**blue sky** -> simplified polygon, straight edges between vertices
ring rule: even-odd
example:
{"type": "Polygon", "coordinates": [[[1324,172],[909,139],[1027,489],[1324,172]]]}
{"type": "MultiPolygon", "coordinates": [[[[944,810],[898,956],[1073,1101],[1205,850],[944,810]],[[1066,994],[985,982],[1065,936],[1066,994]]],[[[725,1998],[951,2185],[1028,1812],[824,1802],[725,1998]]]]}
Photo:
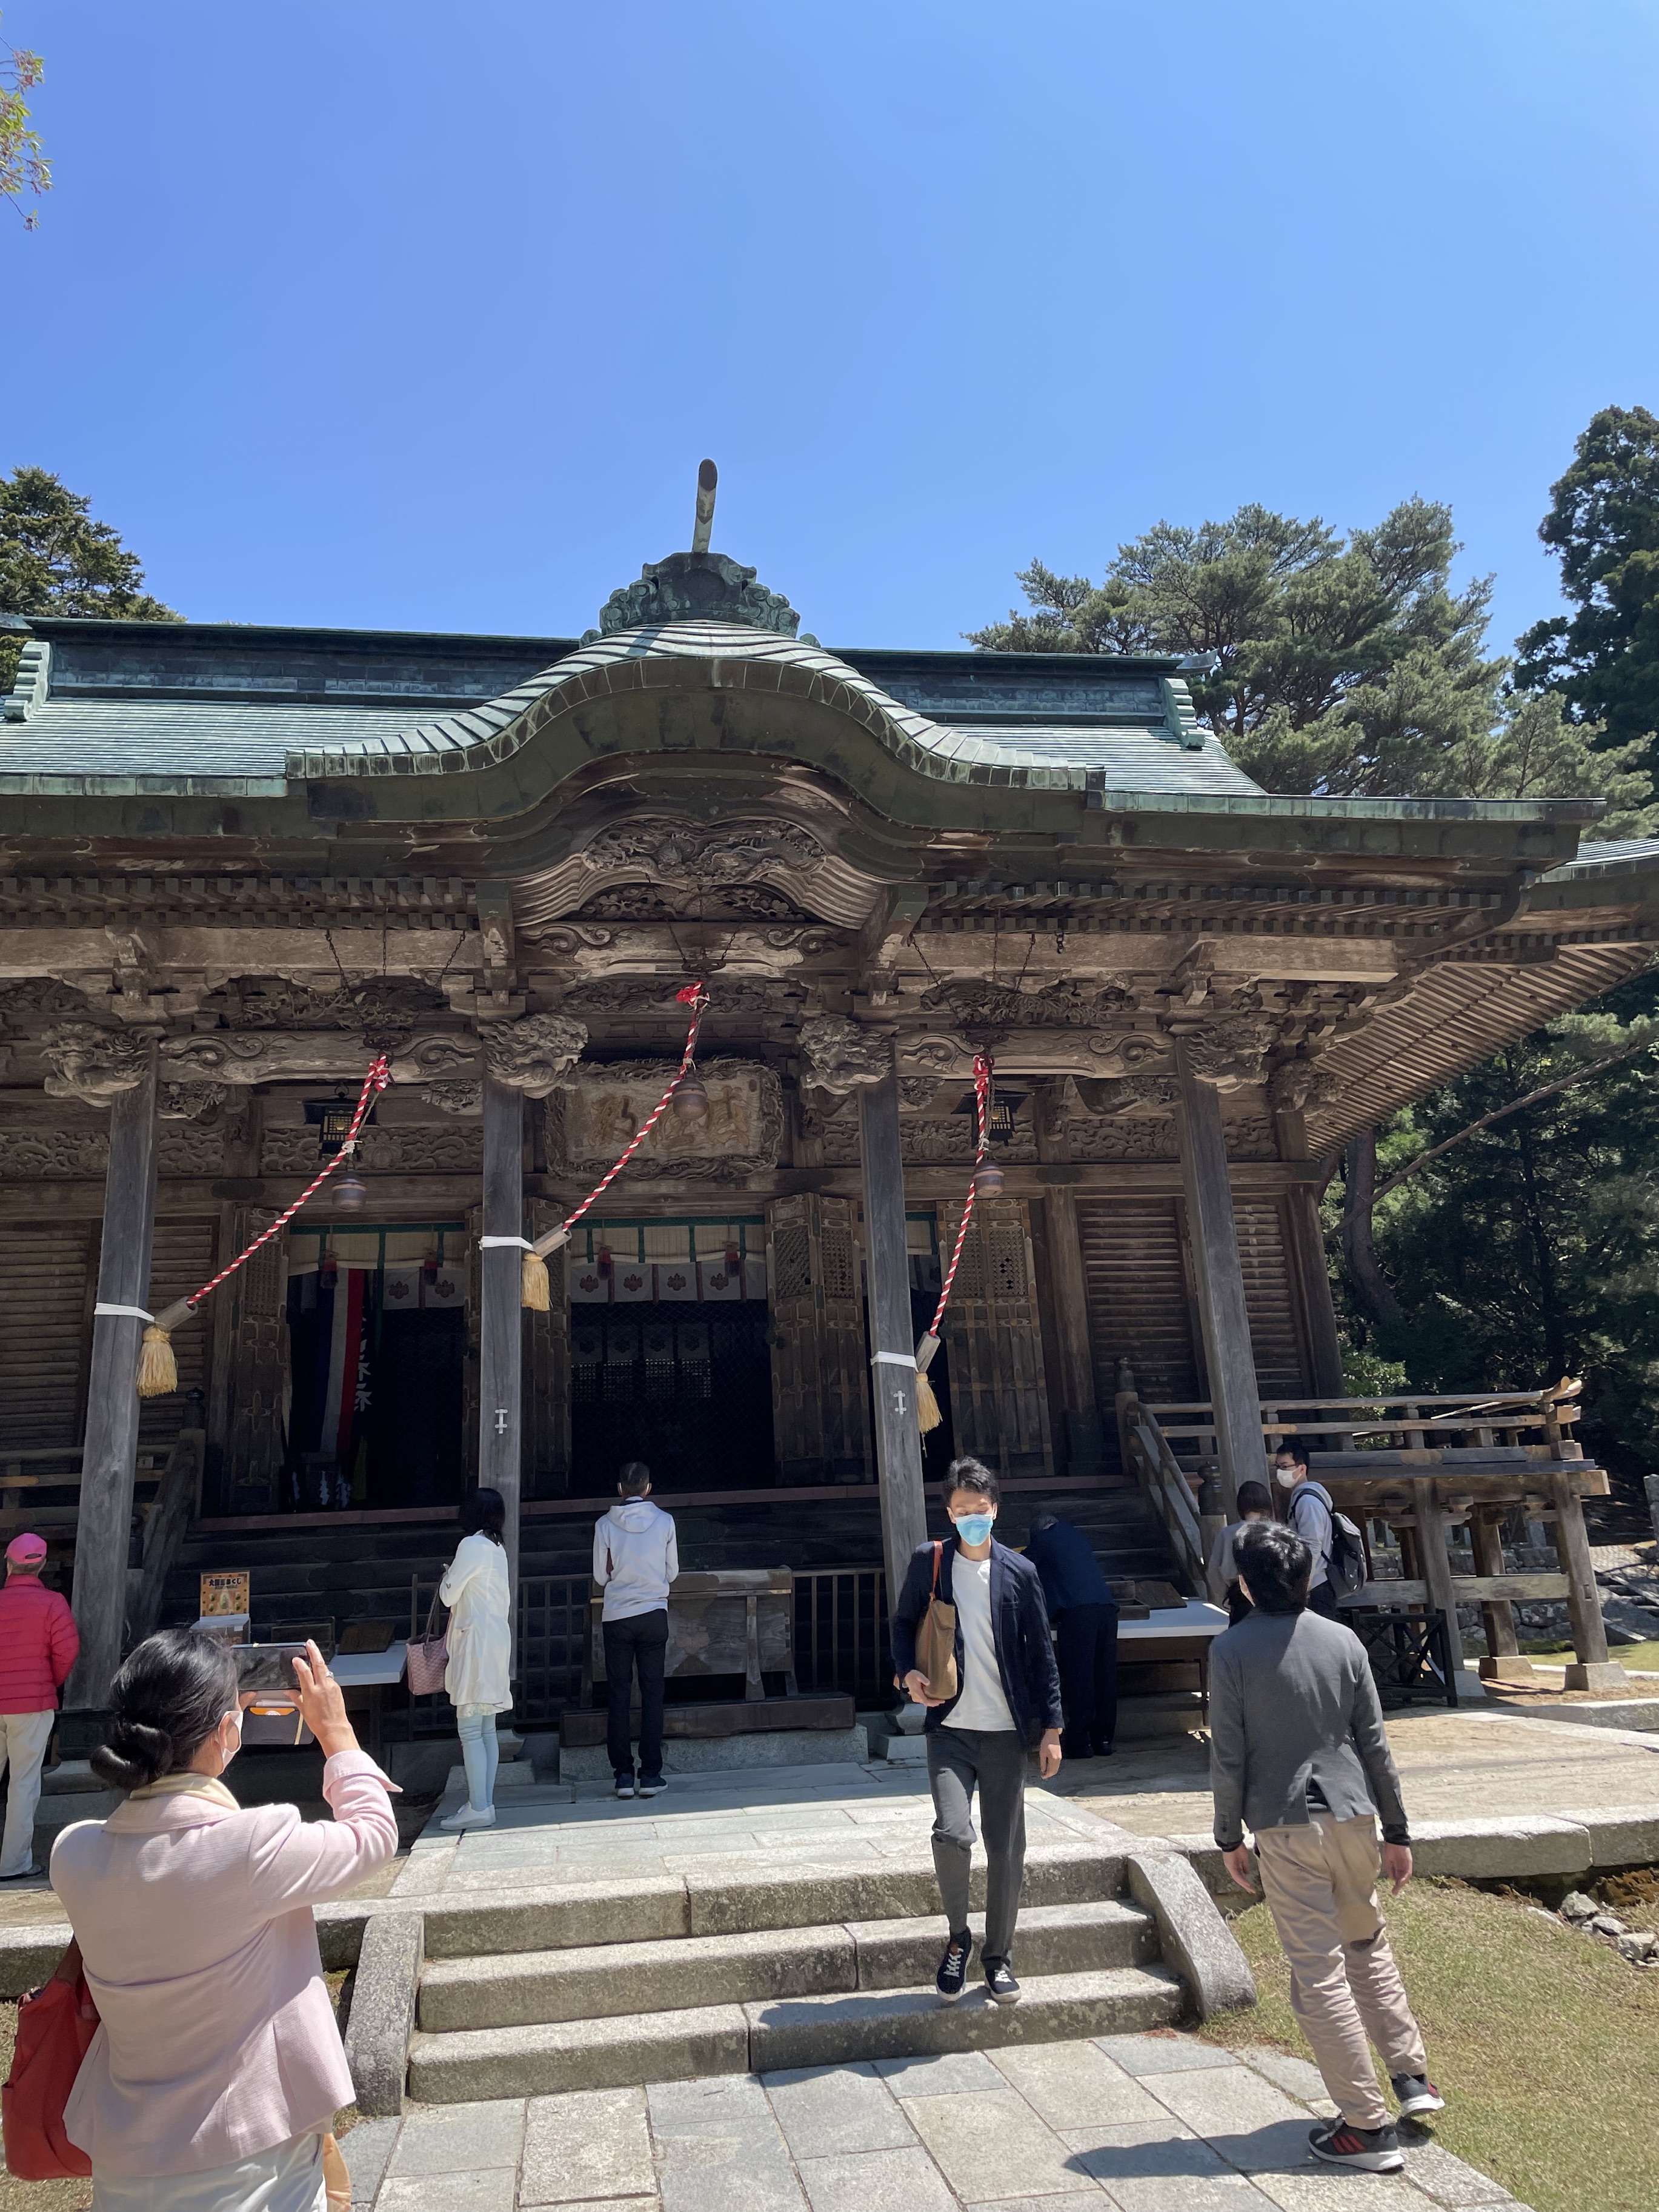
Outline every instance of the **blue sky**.
{"type": "Polygon", "coordinates": [[[59,179],[34,234],[1,221],[0,465],[39,463],[91,498],[145,561],[152,589],[194,619],[566,634],[587,627],[610,589],[689,540],[696,464],[708,452],[722,471],[716,547],[755,565],[827,643],[942,647],[1008,606],[1029,557],[1098,574],[1116,544],[1162,518],[1193,523],[1251,498],[1349,526],[1416,491],[1453,502],[1468,570],[1498,572],[1497,639],[1554,607],[1554,572],[1534,533],[1575,436],[1598,405],[1659,402],[1656,88],[1659,21],[1650,0],[1359,0],[989,4],[988,0],[776,0],[769,6],[478,0],[465,9],[404,0],[7,0],[0,33],[46,57],[35,109],[59,179]]]}

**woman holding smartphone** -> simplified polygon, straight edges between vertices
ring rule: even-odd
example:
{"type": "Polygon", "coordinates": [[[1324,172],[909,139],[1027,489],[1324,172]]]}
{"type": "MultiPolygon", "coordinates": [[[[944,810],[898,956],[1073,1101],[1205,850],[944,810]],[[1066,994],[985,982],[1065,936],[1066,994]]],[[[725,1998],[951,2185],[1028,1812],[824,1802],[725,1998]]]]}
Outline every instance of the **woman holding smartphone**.
{"type": "Polygon", "coordinates": [[[357,1744],[340,1692],[314,1642],[293,1662],[301,1715],[324,1753],[323,1791],[334,1819],[307,1823],[289,1803],[241,1808],[222,1778],[240,1745],[242,1696],[230,1652],[196,1630],[174,1628],[148,1638],[114,1676],[108,1740],[90,1758],[100,1779],[131,1794],[109,1818],[66,1827],[52,1851],[50,1877],[75,1934],[61,1976],[83,1971],[101,2021],[65,2107],[66,2134],[92,2160],[94,2212],[324,2212],[323,2141],[334,2113],[355,2094],[320,1963],[313,1907],[346,1894],[395,1855],[398,1836],[386,1777],[357,1744]]]}
{"type": "Polygon", "coordinates": [[[449,1832],[495,1825],[494,1792],[498,1765],[496,1716],[510,1709],[511,1594],[503,1536],[506,1503],[495,1489],[479,1488],[463,1499],[459,1516],[465,1533],[440,1587],[441,1600],[451,1608],[445,1688],[456,1710],[469,1801],[439,1825],[449,1832]]]}

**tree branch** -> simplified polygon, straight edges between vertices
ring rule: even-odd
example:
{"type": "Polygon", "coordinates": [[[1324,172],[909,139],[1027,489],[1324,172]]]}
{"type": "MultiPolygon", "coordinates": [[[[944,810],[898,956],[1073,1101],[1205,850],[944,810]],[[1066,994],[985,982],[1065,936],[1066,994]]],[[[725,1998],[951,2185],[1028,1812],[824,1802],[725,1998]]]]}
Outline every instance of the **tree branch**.
{"type": "Polygon", "coordinates": [[[1650,1047],[1651,1039],[1626,1047],[1534,1091],[1466,1126],[1446,1140],[1415,1157],[1376,1188],[1370,1197],[1373,1206],[1417,1171],[1468,1137],[1531,1105],[1556,1094],[1650,1047]]]}

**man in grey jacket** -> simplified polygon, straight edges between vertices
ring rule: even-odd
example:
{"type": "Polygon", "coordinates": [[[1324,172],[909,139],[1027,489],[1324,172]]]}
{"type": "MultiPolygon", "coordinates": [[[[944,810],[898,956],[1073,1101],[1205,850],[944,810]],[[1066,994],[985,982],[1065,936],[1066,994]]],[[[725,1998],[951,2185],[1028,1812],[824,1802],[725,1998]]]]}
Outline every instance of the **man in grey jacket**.
{"type": "Polygon", "coordinates": [[[618,1472],[619,1502],[594,1524],[592,1579],[604,1591],[602,1631],[607,1680],[607,1742],[618,1798],[652,1797],[665,1787],[662,1771],[669,1589],[680,1571],[674,1518],[649,1503],[650,1471],[642,1462],[629,1461],[618,1472]],[[635,1779],[630,1729],[631,1692],[636,1668],[641,1697],[640,1772],[635,1779]]]}
{"type": "Polygon", "coordinates": [[[1405,2161],[1377,2081],[1366,2037],[1384,2060],[1402,2118],[1443,2109],[1378,1909],[1376,1816],[1382,1816],[1382,1867],[1397,1895],[1413,1873],[1408,1826],[1367,1656],[1351,1630],[1308,1609],[1310,1547],[1288,1527],[1265,1522],[1242,1528],[1235,1540],[1235,1564],[1254,1612],[1215,1640],[1210,1667],[1211,1772],[1216,1842],[1236,1885],[1255,1891],[1244,1829],[1253,1831],[1263,1891],[1291,1968],[1291,2001],[1340,2118],[1311,2131],[1315,2155],[1334,2164],[1371,2172],[1397,2172],[1405,2161]]]}

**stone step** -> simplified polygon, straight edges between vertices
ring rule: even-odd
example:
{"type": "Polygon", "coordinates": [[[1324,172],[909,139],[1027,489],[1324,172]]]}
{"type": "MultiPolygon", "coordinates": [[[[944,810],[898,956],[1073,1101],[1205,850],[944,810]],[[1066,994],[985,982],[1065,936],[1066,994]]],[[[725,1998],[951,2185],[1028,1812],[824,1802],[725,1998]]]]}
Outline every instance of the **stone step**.
{"type": "MultiPolygon", "coordinates": [[[[946,1934],[942,1918],[935,1916],[524,1953],[429,1962],[422,1975],[418,2024],[431,2034],[556,2023],[825,1994],[900,1989],[925,1984],[936,1971],[946,1934]]],[[[1085,1904],[1031,1907],[1021,1913],[1019,1960],[1034,1976],[1047,1976],[1151,1964],[1158,1955],[1155,1923],[1138,1906],[1109,1899],[1085,1904]]],[[[970,1923],[982,1941],[983,1915],[970,1923]]]]}
{"type": "MultiPolygon", "coordinates": [[[[803,1928],[926,1917],[938,1911],[938,1887],[931,1851],[924,1846],[873,1863],[837,1863],[834,1844],[826,1843],[823,1863],[793,1852],[757,1866],[751,1856],[713,1857],[683,1875],[586,1883],[555,1879],[470,1893],[444,1892],[426,1907],[425,1950],[429,1960],[803,1928]]],[[[1123,1887],[1123,1856],[1080,1840],[1075,1844],[1031,1844],[1026,1854],[1023,1915],[1038,1906],[1097,1903],[1118,1898],[1123,1887]]],[[[970,1900],[975,1910],[984,1907],[985,1863],[975,1862],[970,1900]]]]}
{"type": "Polygon", "coordinates": [[[754,2072],[1140,2032],[1170,2024],[1181,2015],[1186,1998],[1180,1980],[1160,1967],[1119,1968],[1025,1978],[1018,2005],[993,2005],[979,1985],[955,2006],[943,2005],[932,1987],[801,1996],[586,2020],[440,2033],[416,2033],[410,2053],[409,2092],[417,2102],[439,2104],[542,2094],[573,2089],[621,2087],[725,2073],[754,2072]]]}

